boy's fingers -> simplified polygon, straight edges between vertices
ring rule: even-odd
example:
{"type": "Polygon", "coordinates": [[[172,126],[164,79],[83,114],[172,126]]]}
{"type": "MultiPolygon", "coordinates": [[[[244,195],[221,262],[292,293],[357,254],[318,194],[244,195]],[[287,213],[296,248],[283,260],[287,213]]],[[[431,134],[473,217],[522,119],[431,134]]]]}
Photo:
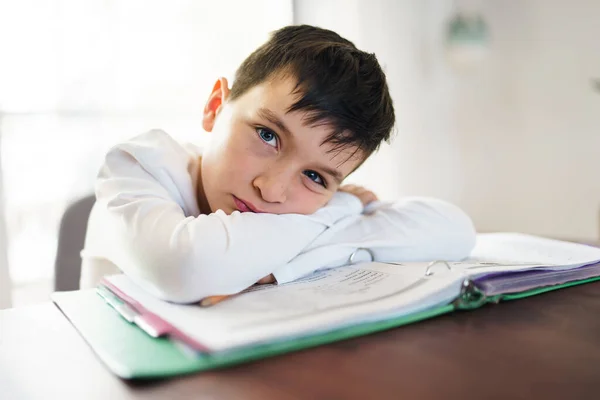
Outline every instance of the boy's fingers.
{"type": "Polygon", "coordinates": [[[378,200],[377,196],[372,192],[370,191],[365,192],[362,197],[363,202],[365,205],[373,201],[374,201],[378,200]]]}
{"type": "Polygon", "coordinates": [[[359,198],[364,206],[371,202],[378,200],[377,196],[371,191],[363,187],[350,184],[348,185],[344,185],[339,188],[340,191],[349,193],[354,195],[359,198]]]}
{"type": "Polygon", "coordinates": [[[222,301],[231,297],[233,297],[233,295],[214,295],[216,296],[212,296],[206,297],[200,301],[199,305],[202,307],[208,307],[216,304],[222,301]]]}
{"type": "Polygon", "coordinates": [[[271,274],[257,281],[257,284],[268,284],[273,283],[275,282],[275,278],[273,274],[271,274]]]}
{"type": "Polygon", "coordinates": [[[366,205],[373,201],[375,201],[377,200],[377,196],[372,192],[368,191],[363,193],[358,196],[361,201],[364,204],[362,205],[366,205]]]}
{"type": "Polygon", "coordinates": [[[344,191],[352,191],[356,189],[357,187],[356,185],[348,184],[340,187],[339,190],[344,191]]]}
{"type": "Polygon", "coordinates": [[[340,191],[347,192],[354,194],[361,194],[367,192],[372,192],[364,187],[353,185],[344,185],[339,188],[340,191]]]}

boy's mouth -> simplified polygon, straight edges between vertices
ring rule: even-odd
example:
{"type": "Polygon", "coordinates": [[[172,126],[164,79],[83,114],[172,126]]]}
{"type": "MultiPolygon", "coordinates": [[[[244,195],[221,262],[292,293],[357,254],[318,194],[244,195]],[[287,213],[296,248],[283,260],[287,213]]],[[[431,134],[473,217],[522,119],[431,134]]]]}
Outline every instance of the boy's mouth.
{"type": "Polygon", "coordinates": [[[252,203],[240,199],[235,196],[233,196],[234,201],[235,205],[240,212],[245,212],[262,213],[262,211],[253,206],[252,203]]]}

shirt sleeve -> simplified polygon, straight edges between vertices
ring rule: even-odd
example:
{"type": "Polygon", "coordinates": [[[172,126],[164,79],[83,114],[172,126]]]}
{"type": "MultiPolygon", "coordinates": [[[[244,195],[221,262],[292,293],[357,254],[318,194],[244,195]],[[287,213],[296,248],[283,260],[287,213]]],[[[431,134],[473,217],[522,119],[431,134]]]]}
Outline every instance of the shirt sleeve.
{"type": "Polygon", "coordinates": [[[467,258],[475,245],[476,233],[471,219],[458,207],[450,203],[438,199],[413,197],[390,203],[376,202],[365,207],[365,212],[360,215],[340,221],[332,228],[324,232],[295,258],[273,273],[279,283],[284,283],[297,279],[314,271],[319,268],[329,268],[348,264],[353,253],[361,248],[366,251],[358,251],[356,261],[369,261],[372,255],[373,261],[384,262],[412,262],[442,260],[455,261],[467,258]]]}
{"type": "Polygon", "coordinates": [[[344,218],[361,213],[363,207],[359,200],[351,195],[339,193],[324,207],[312,215],[287,214],[283,215],[232,212],[229,216],[220,210],[210,215],[185,215],[185,203],[191,201],[183,194],[181,176],[189,176],[185,163],[178,155],[172,159],[155,149],[129,143],[114,147],[107,155],[96,185],[97,204],[105,209],[102,231],[112,235],[110,242],[116,244],[104,249],[104,256],[150,293],[164,300],[183,303],[194,302],[211,295],[222,295],[236,293],[250,286],[279,267],[289,262],[321,234],[344,218]]]}

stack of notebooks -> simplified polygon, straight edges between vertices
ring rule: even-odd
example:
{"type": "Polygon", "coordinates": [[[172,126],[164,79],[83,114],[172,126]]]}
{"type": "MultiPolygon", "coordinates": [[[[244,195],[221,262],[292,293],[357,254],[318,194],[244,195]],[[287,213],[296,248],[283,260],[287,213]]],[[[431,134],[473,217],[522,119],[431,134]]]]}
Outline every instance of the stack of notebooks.
{"type": "Polygon", "coordinates": [[[600,279],[600,248],[519,234],[498,233],[478,235],[477,245],[470,259],[460,262],[435,261],[430,263],[364,263],[320,271],[289,284],[254,286],[244,292],[211,307],[200,307],[196,305],[178,305],[158,300],[140,288],[125,275],[110,276],[95,290],[55,293],[53,300],[77,329],[103,362],[115,373],[124,378],[150,378],[170,376],[226,366],[367,334],[460,310],[475,309],[487,303],[523,298],[556,289],[600,279]]]}

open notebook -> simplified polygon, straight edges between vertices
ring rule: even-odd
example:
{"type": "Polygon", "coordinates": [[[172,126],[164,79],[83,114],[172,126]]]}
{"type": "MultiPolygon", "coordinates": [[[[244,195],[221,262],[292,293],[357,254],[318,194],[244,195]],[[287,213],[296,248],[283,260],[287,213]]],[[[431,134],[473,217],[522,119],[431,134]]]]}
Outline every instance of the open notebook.
{"type": "MultiPolygon", "coordinates": [[[[478,236],[478,242],[471,259],[461,262],[407,263],[366,263],[320,271],[289,284],[255,286],[232,298],[205,309],[195,305],[176,305],[156,299],[141,289],[125,275],[109,276],[98,289],[98,293],[133,326],[145,332],[148,339],[155,337],[171,342],[180,351],[184,350],[194,368],[164,371],[165,375],[209,368],[341,339],[384,329],[458,309],[476,308],[486,303],[525,296],[566,285],[585,282],[600,277],[600,248],[517,234],[484,234],[478,236]]],[[[78,323],[73,316],[73,305],[55,294],[55,301],[86,337],[84,322],[78,323]]],[[[156,376],[125,368],[124,377],[156,376]]],[[[107,360],[104,353],[104,359],[110,366],[116,360],[107,360]]]]}

